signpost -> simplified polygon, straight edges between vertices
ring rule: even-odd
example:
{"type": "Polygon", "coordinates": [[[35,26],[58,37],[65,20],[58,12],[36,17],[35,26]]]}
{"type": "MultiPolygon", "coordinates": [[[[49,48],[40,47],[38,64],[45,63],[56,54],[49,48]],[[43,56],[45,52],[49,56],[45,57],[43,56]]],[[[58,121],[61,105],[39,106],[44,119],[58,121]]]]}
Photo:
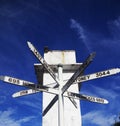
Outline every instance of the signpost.
{"type": "MultiPolygon", "coordinates": [[[[102,71],[86,75],[82,75],[84,71],[93,60],[95,56],[95,52],[91,53],[85,61],[77,68],[74,54],[70,52],[61,52],[57,53],[51,52],[51,54],[55,56],[56,55],[55,60],[53,57],[53,62],[56,63],[56,68],[58,71],[56,72],[46,61],[37,50],[31,43],[32,42],[27,42],[28,46],[37,59],[39,60],[43,67],[49,73],[41,73],[46,76],[43,77],[47,77],[49,83],[45,84],[46,83],[40,84],[36,84],[32,82],[27,81],[12,77],[8,76],[0,76],[0,80],[4,81],[4,82],[20,86],[25,86],[23,87],[29,88],[28,89],[17,92],[12,95],[14,98],[32,94],[41,92],[46,93],[50,95],[56,95],[53,97],[50,96],[51,102],[46,105],[43,104],[44,109],[42,115],[45,116],[51,108],[54,113],[55,106],[54,108],[53,106],[58,100],[58,123],[56,124],[57,117],[54,118],[53,123],[56,126],[56,125],[61,126],[70,125],[67,123],[69,123],[76,126],[81,125],[81,121],[78,125],[79,120],[78,113],[77,111],[81,108],[77,107],[79,103],[75,100],[84,100],[97,103],[103,104],[107,104],[108,102],[106,99],[80,94],[78,90],[77,84],[83,82],[91,80],[109,76],[114,75],[120,72],[120,68],[115,68],[102,71]],[[74,119],[73,124],[68,120],[68,116],[72,116],[69,118],[71,122],[72,117],[73,118],[73,114],[75,117],[75,121],[74,119]],[[72,109],[72,113],[69,113],[69,109],[65,114],[65,110],[67,107],[71,109],[72,109]],[[70,73],[71,69],[70,65],[73,66],[72,62],[75,66],[72,72],[71,71],[70,73]],[[74,59],[73,62],[69,61],[69,57],[70,56],[74,59]],[[65,73],[64,63],[67,67],[67,72],[65,73]],[[53,87],[49,87],[50,83],[54,84],[54,86],[53,87]],[[61,54],[61,58],[58,61],[56,60],[61,54]],[[68,100],[69,102],[69,106],[67,106],[68,100]],[[74,104],[74,106],[70,105],[70,103],[74,104]],[[76,109],[73,108],[75,105],[76,109]],[[52,78],[52,82],[51,83],[51,78],[52,78]],[[68,77],[69,75],[69,79],[67,79],[68,77]],[[64,56],[69,56],[67,57],[64,56]],[[69,88],[72,87],[71,89],[69,88]]],[[[54,116],[51,112],[51,116],[47,117],[47,123],[44,123],[44,120],[43,122],[43,126],[47,126],[53,124],[49,122],[52,122],[51,118],[54,116]]],[[[48,102],[48,95],[43,95],[43,99],[44,101],[46,97],[46,102],[48,102]]]]}

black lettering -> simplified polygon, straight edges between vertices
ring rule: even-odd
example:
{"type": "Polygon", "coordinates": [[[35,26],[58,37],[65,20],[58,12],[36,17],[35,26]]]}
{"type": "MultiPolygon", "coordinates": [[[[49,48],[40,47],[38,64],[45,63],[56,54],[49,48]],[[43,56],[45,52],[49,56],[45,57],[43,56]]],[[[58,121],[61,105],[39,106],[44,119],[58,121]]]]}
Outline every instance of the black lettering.
{"type": "Polygon", "coordinates": [[[41,55],[37,52],[38,51],[34,49],[34,53],[39,60],[43,59],[42,58],[41,55]]]}
{"type": "Polygon", "coordinates": [[[102,75],[106,75],[105,71],[103,71],[102,75]]]}
{"type": "Polygon", "coordinates": [[[86,78],[87,77],[83,76],[79,79],[82,80],[86,80],[86,78]]]}
{"type": "Polygon", "coordinates": [[[95,102],[95,98],[93,97],[88,97],[88,100],[95,102]]]}
{"type": "Polygon", "coordinates": [[[13,83],[16,83],[16,79],[13,79],[13,83]]]}
{"type": "Polygon", "coordinates": [[[97,102],[104,103],[104,100],[100,98],[96,98],[96,100],[97,102]]]}
{"type": "Polygon", "coordinates": [[[78,81],[85,80],[86,80],[86,77],[85,76],[81,76],[77,78],[78,81]]]}
{"type": "Polygon", "coordinates": [[[102,71],[104,72],[100,72],[96,73],[96,77],[100,77],[110,74],[110,71],[102,71]]]}
{"type": "Polygon", "coordinates": [[[8,81],[11,82],[12,82],[12,78],[9,78],[8,81]]]}
{"type": "Polygon", "coordinates": [[[88,81],[89,80],[90,76],[89,74],[87,77],[88,81]]]}
{"type": "Polygon", "coordinates": [[[110,71],[107,71],[107,74],[110,74],[110,71]]]}
{"type": "Polygon", "coordinates": [[[14,78],[9,78],[8,80],[10,83],[19,84],[19,80],[14,78]]]}
{"type": "Polygon", "coordinates": [[[26,91],[24,91],[20,92],[20,95],[24,95],[28,93],[27,89],[26,91]]]}

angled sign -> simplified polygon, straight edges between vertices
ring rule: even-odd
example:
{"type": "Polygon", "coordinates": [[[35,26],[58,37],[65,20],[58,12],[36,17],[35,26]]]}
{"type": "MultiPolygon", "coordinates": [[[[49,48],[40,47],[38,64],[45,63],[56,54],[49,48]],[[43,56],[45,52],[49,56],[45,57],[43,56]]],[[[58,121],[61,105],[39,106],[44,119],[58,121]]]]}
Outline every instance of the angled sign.
{"type": "Polygon", "coordinates": [[[30,43],[32,42],[27,42],[28,44],[28,46],[32,52],[41,63],[44,67],[49,73],[54,80],[56,81],[58,87],[59,85],[59,81],[57,77],[51,68],[44,59],[34,46],[30,43]]]}

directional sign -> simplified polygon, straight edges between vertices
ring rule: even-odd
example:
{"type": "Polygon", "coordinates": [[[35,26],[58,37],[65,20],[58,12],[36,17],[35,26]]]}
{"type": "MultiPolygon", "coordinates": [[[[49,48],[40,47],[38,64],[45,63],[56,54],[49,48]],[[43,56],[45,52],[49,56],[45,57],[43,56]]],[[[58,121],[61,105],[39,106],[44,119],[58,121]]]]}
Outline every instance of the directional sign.
{"type": "Polygon", "coordinates": [[[82,76],[79,76],[76,81],[78,83],[87,81],[100,78],[113,75],[119,73],[120,71],[120,69],[118,68],[112,68],[114,69],[110,69],[103,71],[97,72],[95,73],[82,76]]]}
{"type": "Polygon", "coordinates": [[[59,81],[55,74],[51,68],[43,58],[39,52],[37,50],[31,43],[32,42],[27,42],[29,47],[32,52],[37,58],[45,68],[56,82],[57,82],[57,86],[59,86],[59,81]]]}
{"type": "Polygon", "coordinates": [[[48,88],[34,88],[32,89],[24,90],[17,92],[12,95],[14,98],[23,96],[32,94],[40,92],[46,92],[46,93],[58,95],[58,90],[50,88],[46,89],[48,88]]]}
{"type": "MultiPolygon", "coordinates": [[[[62,95],[65,97],[71,98],[69,99],[73,101],[72,102],[75,106],[77,109],[76,102],[75,103],[74,99],[82,100],[86,100],[92,102],[94,102],[102,104],[108,104],[108,101],[105,99],[91,96],[80,94],[75,93],[71,92],[66,92],[62,95]]],[[[13,94],[12,97],[15,97],[13,98],[24,96],[29,95],[43,91],[42,92],[50,93],[53,94],[58,95],[58,90],[54,89],[52,90],[48,90],[48,91],[44,89],[34,90],[36,89],[30,89],[26,90],[23,90],[13,94]]],[[[44,112],[43,116],[45,114],[44,112]]]]}
{"type": "Polygon", "coordinates": [[[68,92],[68,98],[69,96],[75,98],[75,99],[86,100],[92,102],[94,102],[102,104],[108,104],[108,101],[105,99],[91,96],[79,94],[71,92],[68,92]]]}
{"type": "Polygon", "coordinates": [[[29,89],[27,90],[23,90],[13,94],[12,97],[15,98],[28,95],[40,92],[41,91],[38,91],[33,89],[29,89]]]}
{"type": "Polygon", "coordinates": [[[95,56],[96,53],[94,52],[90,54],[90,55],[83,63],[79,68],[68,81],[63,87],[62,90],[63,94],[71,85],[78,77],[78,76],[82,74],[85,69],[92,61],[95,56]]]}
{"type": "MultiPolygon", "coordinates": [[[[92,61],[95,56],[96,53],[94,52],[92,53],[88,56],[88,57],[79,68],[68,81],[63,87],[62,89],[62,93],[64,93],[70,86],[77,78],[81,73],[82,75],[82,73],[85,69],[92,61]]],[[[56,95],[50,103],[45,109],[43,112],[43,115],[45,115],[56,102],[58,99],[58,95],[56,95]]]]}
{"type": "MultiPolygon", "coordinates": [[[[1,80],[8,83],[14,84],[20,86],[26,86],[30,88],[33,88],[31,89],[30,89],[18,92],[14,94],[13,93],[13,97],[18,97],[31,94],[40,92],[42,92],[40,91],[45,92],[58,95],[58,90],[50,88],[47,87],[47,88],[43,86],[42,88],[38,87],[36,90],[36,85],[32,82],[27,81],[18,79],[19,78],[15,78],[7,76],[0,76],[0,80],[1,80]]],[[[120,69],[118,68],[112,68],[114,69],[110,69],[103,71],[97,72],[95,73],[82,76],[78,77],[77,79],[77,83],[78,83],[91,80],[104,77],[109,76],[116,74],[120,72],[120,69]]],[[[87,100],[94,102],[98,102],[99,104],[99,102],[103,103],[107,103],[107,101],[106,101],[103,99],[102,99],[95,97],[89,97],[91,96],[77,94],[77,96],[75,93],[71,93],[71,94],[67,92],[69,95],[69,97],[66,93],[66,91],[64,95],[65,97],[74,98],[72,97],[80,99],[87,100]]]]}
{"type": "MultiPolygon", "coordinates": [[[[40,88],[39,86],[35,91],[36,85],[32,82],[31,82],[23,80],[20,79],[7,76],[0,76],[0,80],[1,80],[8,83],[14,84],[20,86],[25,86],[31,88],[32,88],[32,89],[24,91],[21,93],[19,94],[26,94],[27,96],[27,93],[30,94],[28,93],[32,94],[30,93],[36,93],[41,91],[48,92],[52,94],[57,94],[57,91],[55,89],[49,88],[47,86],[47,90],[44,86],[40,88]],[[28,92],[26,93],[24,92],[28,92]]],[[[78,77],[76,82],[75,83],[77,82],[78,83],[87,81],[100,78],[113,75],[119,73],[120,71],[120,69],[118,68],[112,68],[114,69],[110,69],[103,71],[97,72],[95,73],[82,76],[78,77]]]]}
{"type": "Polygon", "coordinates": [[[22,80],[15,78],[7,76],[0,76],[0,80],[1,80],[8,83],[14,84],[20,86],[30,86],[28,87],[32,86],[31,87],[35,84],[34,83],[27,81],[22,80]]]}
{"type": "MultiPolygon", "coordinates": [[[[33,93],[43,91],[41,92],[45,92],[53,94],[58,94],[58,90],[57,90],[53,88],[49,88],[45,86],[41,86],[28,81],[23,80],[11,77],[7,76],[0,76],[0,80],[4,81],[5,82],[20,86],[24,86],[33,89],[28,91],[28,92],[26,90],[26,94],[29,93],[32,93],[33,90],[33,93]]],[[[25,94],[24,92],[23,90],[23,94],[25,94]]]]}
{"type": "MultiPolygon", "coordinates": [[[[112,68],[114,69],[110,69],[98,72],[95,73],[82,76],[79,76],[75,82],[74,83],[75,85],[77,81],[77,83],[84,82],[91,80],[100,78],[113,75],[119,73],[120,73],[120,69],[118,68],[112,68]]],[[[16,78],[15,78],[8,76],[0,76],[0,80],[1,80],[8,83],[14,84],[20,86],[26,86],[30,88],[33,88],[34,85],[34,87],[37,85],[32,82],[27,81],[16,78]]],[[[45,87],[46,86],[42,87],[45,88],[45,87]]],[[[68,80],[63,80],[66,81],[68,80]]]]}

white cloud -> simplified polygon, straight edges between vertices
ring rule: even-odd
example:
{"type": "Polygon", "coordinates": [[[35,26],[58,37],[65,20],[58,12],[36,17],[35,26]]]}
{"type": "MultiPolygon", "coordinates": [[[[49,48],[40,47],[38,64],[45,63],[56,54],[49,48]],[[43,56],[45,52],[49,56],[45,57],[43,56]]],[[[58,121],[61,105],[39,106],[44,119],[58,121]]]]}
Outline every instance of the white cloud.
{"type": "Polygon", "coordinates": [[[90,52],[91,49],[89,44],[88,41],[89,43],[86,30],[82,27],[82,25],[75,20],[73,19],[70,20],[71,23],[70,27],[73,29],[75,29],[78,35],[79,39],[83,40],[82,41],[85,45],[89,52],[90,52]]]}
{"type": "Polygon", "coordinates": [[[120,40],[120,34],[119,36],[120,28],[120,15],[118,18],[112,21],[110,21],[109,20],[108,25],[112,34],[114,38],[115,39],[120,40]]]}
{"type": "MultiPolygon", "coordinates": [[[[103,107],[101,106],[101,108],[102,110],[105,109],[106,112],[108,111],[106,109],[108,109],[110,111],[114,112],[114,113],[118,113],[119,112],[119,107],[116,107],[119,106],[120,103],[120,100],[118,100],[119,99],[119,91],[115,91],[118,90],[118,89],[115,88],[110,88],[110,89],[101,88],[101,87],[94,86],[92,85],[90,86],[90,89],[88,90],[86,89],[83,91],[83,94],[87,94],[92,96],[100,97],[103,98],[109,101],[109,104],[107,104],[107,106],[103,106],[103,107]],[[108,107],[105,109],[105,107],[108,107]]],[[[118,88],[118,87],[117,88],[118,88]]]]}
{"type": "Polygon", "coordinates": [[[79,39],[80,37],[84,42],[86,39],[86,37],[85,32],[83,28],[80,24],[80,22],[79,24],[76,20],[72,19],[71,20],[71,28],[76,29],[79,39]]]}
{"type": "Polygon", "coordinates": [[[106,113],[102,111],[93,111],[91,112],[90,112],[82,116],[83,120],[83,124],[85,125],[86,124],[90,124],[88,125],[92,124],[96,124],[98,126],[109,126],[114,123],[116,116],[114,115],[112,115],[109,113],[108,112],[106,113]]]}
{"type": "Polygon", "coordinates": [[[38,110],[38,108],[39,110],[41,105],[42,99],[41,95],[39,92],[38,94],[30,95],[23,97],[22,100],[19,101],[20,104],[28,106],[33,108],[34,109],[38,110]],[[31,100],[32,100],[32,101],[31,102],[31,100]]]}
{"type": "MultiPolygon", "coordinates": [[[[26,100],[27,101],[22,100],[24,101],[20,102],[20,104],[28,106],[33,108],[34,109],[38,109],[36,110],[40,109],[40,101],[36,102],[38,101],[31,102],[31,99],[30,101],[26,100]]],[[[33,100],[34,100],[34,99],[33,98],[33,100]]]]}
{"type": "Polygon", "coordinates": [[[93,30],[89,30],[89,29],[82,27],[84,26],[80,24],[80,23],[73,19],[70,20],[71,24],[70,27],[75,30],[79,38],[84,44],[90,53],[92,51],[90,50],[95,50],[103,47],[106,48],[106,52],[108,50],[112,52],[117,53],[119,52],[120,44],[120,34],[119,36],[120,30],[120,15],[117,19],[110,21],[106,22],[108,25],[109,32],[109,36],[105,36],[105,34],[98,32],[94,32],[93,30]]]}
{"type": "Polygon", "coordinates": [[[21,119],[17,120],[13,117],[15,113],[15,110],[11,109],[9,109],[5,111],[0,111],[0,126],[22,126],[22,123],[28,122],[33,118],[35,118],[33,116],[25,117],[21,119]]]}
{"type": "Polygon", "coordinates": [[[110,32],[110,36],[109,37],[105,37],[101,39],[100,38],[102,46],[106,47],[107,48],[112,49],[110,50],[118,53],[119,53],[120,43],[120,33],[119,35],[120,31],[120,15],[117,19],[110,21],[107,22],[109,31],[110,32]]]}
{"type": "Polygon", "coordinates": [[[107,90],[100,87],[94,86],[92,84],[92,87],[96,94],[102,96],[102,97],[106,97],[111,99],[115,99],[118,95],[114,90],[108,89],[107,90]],[[111,96],[111,94],[112,94],[112,95],[111,96]]]}
{"type": "Polygon", "coordinates": [[[117,27],[118,28],[120,29],[120,15],[114,22],[114,23],[117,27]]]}

